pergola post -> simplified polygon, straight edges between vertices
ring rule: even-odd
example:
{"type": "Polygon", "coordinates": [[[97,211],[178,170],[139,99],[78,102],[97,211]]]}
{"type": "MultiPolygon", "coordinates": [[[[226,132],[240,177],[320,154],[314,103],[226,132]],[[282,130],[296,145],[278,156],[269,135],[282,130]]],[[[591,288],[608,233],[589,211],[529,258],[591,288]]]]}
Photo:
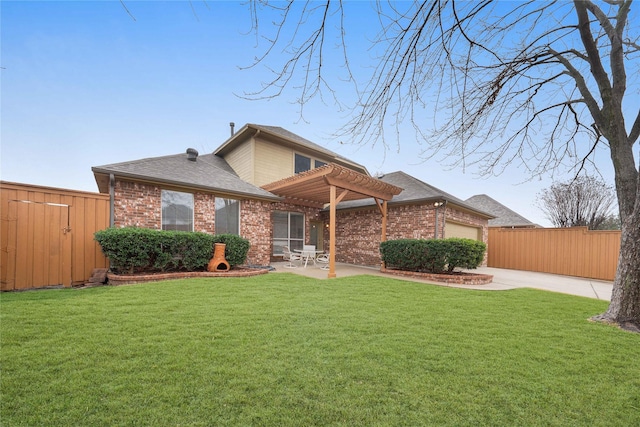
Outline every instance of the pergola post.
{"type": "Polygon", "coordinates": [[[381,212],[382,216],[382,223],[381,238],[381,242],[387,241],[386,240],[387,219],[387,202],[385,199],[382,204],[382,208],[381,212]]]}
{"type": "Polygon", "coordinates": [[[330,248],[329,253],[329,269],[328,278],[336,278],[335,266],[336,236],[336,185],[330,185],[330,204],[329,208],[330,212],[329,233],[329,244],[330,248]]]}
{"type": "MultiPolygon", "coordinates": [[[[387,235],[386,233],[387,229],[387,213],[388,211],[387,206],[387,202],[385,199],[382,203],[381,210],[382,219],[381,224],[381,242],[382,242],[386,241],[387,235]]],[[[381,268],[384,269],[385,265],[384,261],[381,261],[381,268]]]]}
{"type": "Polygon", "coordinates": [[[308,206],[320,209],[325,208],[329,204],[329,266],[328,278],[336,278],[336,238],[337,204],[346,201],[360,200],[372,197],[382,214],[383,218],[383,225],[381,239],[386,241],[387,211],[387,201],[402,192],[401,188],[345,167],[332,163],[262,186],[263,189],[284,198],[285,203],[308,206]]]}

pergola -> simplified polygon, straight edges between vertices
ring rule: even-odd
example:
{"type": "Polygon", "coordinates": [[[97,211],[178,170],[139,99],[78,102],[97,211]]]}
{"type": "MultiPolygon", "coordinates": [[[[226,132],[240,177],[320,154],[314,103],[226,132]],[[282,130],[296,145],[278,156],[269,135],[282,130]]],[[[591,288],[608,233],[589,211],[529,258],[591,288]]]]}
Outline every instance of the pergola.
{"type": "Polygon", "coordinates": [[[380,180],[332,163],[266,185],[262,188],[285,199],[289,203],[314,207],[321,209],[328,205],[330,214],[329,231],[329,267],[328,278],[336,277],[335,269],[336,227],[336,205],[343,201],[347,201],[373,198],[382,216],[381,242],[386,240],[387,213],[387,202],[400,193],[403,189],[380,180]]]}

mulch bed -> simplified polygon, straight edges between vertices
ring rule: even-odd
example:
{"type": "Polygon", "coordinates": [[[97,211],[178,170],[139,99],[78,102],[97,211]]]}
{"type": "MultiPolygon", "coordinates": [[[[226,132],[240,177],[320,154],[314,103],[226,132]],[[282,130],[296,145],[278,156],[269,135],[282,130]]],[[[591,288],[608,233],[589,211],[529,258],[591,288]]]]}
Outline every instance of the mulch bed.
{"type": "Polygon", "coordinates": [[[126,275],[119,275],[112,273],[107,274],[108,283],[112,285],[118,285],[142,283],[165,280],[191,278],[208,277],[247,277],[269,273],[269,268],[257,268],[235,267],[229,271],[217,272],[184,272],[162,273],[153,273],[126,275]]]}
{"type": "Polygon", "coordinates": [[[457,272],[450,274],[437,274],[400,270],[382,267],[381,272],[399,276],[418,278],[442,283],[462,285],[483,285],[491,283],[493,280],[493,275],[482,274],[461,272],[457,272]]]}

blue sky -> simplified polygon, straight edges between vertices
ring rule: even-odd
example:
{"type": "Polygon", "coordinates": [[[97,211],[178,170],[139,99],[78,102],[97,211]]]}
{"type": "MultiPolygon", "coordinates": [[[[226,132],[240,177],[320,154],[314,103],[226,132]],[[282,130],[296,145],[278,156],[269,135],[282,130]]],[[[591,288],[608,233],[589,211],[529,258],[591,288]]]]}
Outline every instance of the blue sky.
{"type": "MultiPolygon", "coordinates": [[[[485,193],[533,221],[545,225],[550,225],[535,203],[536,193],[552,184],[551,178],[531,180],[515,165],[498,177],[479,179],[472,170],[449,169],[440,157],[423,163],[418,159],[420,147],[412,141],[413,134],[401,135],[399,149],[386,150],[380,145],[354,146],[331,136],[346,120],[345,112],[325,98],[326,104],[317,99],[305,106],[304,121],[300,117],[294,89],[287,90],[280,98],[265,100],[246,100],[236,95],[256,90],[270,76],[264,68],[242,70],[258,53],[255,36],[248,34],[251,22],[247,7],[240,2],[200,1],[187,2],[125,1],[135,21],[126,12],[118,0],[110,1],[36,1],[1,2],[1,175],[1,180],[89,191],[98,191],[90,167],[99,165],[183,152],[190,146],[202,153],[211,152],[229,137],[229,122],[234,121],[237,129],[246,123],[280,126],[365,165],[371,174],[402,170],[463,200],[475,194],[485,193]]],[[[361,20],[349,23],[353,50],[358,51],[358,43],[362,44],[361,55],[355,62],[355,73],[367,69],[367,41],[376,35],[364,19],[372,10],[366,2],[353,2],[349,6],[361,20]]],[[[605,178],[612,184],[609,161],[605,152],[599,152],[597,161],[602,163],[605,178]]],[[[344,72],[335,67],[334,78],[344,72]]]]}

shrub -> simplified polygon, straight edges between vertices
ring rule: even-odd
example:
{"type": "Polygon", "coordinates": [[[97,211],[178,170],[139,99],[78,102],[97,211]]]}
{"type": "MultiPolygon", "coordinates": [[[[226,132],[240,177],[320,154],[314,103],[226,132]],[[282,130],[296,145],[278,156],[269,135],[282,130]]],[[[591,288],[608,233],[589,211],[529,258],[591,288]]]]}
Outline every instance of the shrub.
{"type": "Polygon", "coordinates": [[[221,234],[213,236],[213,243],[223,243],[226,245],[225,250],[225,257],[230,266],[230,267],[245,264],[250,246],[249,241],[237,235],[227,234],[221,234]]]}
{"type": "Polygon", "coordinates": [[[418,271],[424,268],[424,255],[427,250],[427,241],[420,239],[401,239],[385,241],[381,243],[380,248],[382,256],[382,260],[388,266],[392,266],[402,270],[418,271]]]}
{"type": "Polygon", "coordinates": [[[418,239],[403,239],[386,241],[381,243],[380,248],[383,262],[388,266],[403,270],[428,272],[432,273],[453,272],[455,268],[475,269],[482,263],[486,247],[485,243],[469,239],[450,238],[448,239],[434,239],[430,240],[418,239]]]}
{"type": "Polygon", "coordinates": [[[105,256],[109,258],[111,270],[117,273],[132,273],[137,269],[146,267],[150,264],[151,260],[150,254],[154,252],[151,248],[155,239],[152,237],[153,230],[137,228],[110,228],[96,232],[94,235],[95,240],[99,243],[105,256]]]}
{"type": "Polygon", "coordinates": [[[171,271],[194,271],[205,270],[213,254],[213,246],[215,242],[226,243],[225,256],[231,267],[245,262],[250,242],[237,236],[231,235],[222,235],[214,236],[200,232],[165,231],[131,227],[125,228],[111,228],[99,231],[94,234],[94,238],[101,246],[103,253],[109,258],[112,271],[116,273],[132,274],[136,272],[171,271]]]}
{"type": "Polygon", "coordinates": [[[470,239],[456,238],[445,239],[448,247],[447,258],[448,271],[451,272],[457,267],[467,269],[475,269],[482,263],[486,249],[485,243],[470,239]]]}

